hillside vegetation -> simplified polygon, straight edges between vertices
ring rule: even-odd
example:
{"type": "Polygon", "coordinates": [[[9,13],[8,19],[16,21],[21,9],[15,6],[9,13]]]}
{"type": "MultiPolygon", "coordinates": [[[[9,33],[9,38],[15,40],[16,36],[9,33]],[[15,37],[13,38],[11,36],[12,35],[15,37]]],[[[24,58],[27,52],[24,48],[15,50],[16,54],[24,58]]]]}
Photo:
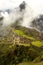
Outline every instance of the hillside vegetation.
{"type": "MultiPolygon", "coordinates": [[[[42,61],[43,62],[43,33],[41,34],[37,31],[36,30],[32,30],[24,27],[23,27],[18,26],[14,28],[13,26],[11,29],[9,27],[10,30],[8,35],[3,37],[0,37],[0,65],[17,65],[22,62],[25,64],[22,64],[19,65],[23,65],[26,64],[24,62],[31,62],[32,62],[32,64],[35,65],[33,64],[34,62],[37,63],[38,63],[42,61]]],[[[25,65],[29,65],[28,63],[25,65]]],[[[31,63],[30,63],[30,65],[31,65],[31,63]]],[[[43,63],[42,63],[42,64],[43,64],[43,63]]]]}

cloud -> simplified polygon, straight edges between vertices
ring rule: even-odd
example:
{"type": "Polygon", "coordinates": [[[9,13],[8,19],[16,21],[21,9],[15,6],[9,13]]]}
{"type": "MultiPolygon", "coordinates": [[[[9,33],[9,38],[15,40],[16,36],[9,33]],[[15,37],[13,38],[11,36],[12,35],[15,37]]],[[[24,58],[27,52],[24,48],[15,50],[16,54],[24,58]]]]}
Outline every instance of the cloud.
{"type": "Polygon", "coordinates": [[[39,14],[39,13],[36,12],[42,12],[43,9],[43,6],[42,5],[40,5],[40,3],[39,4],[36,4],[36,3],[38,3],[39,1],[38,2],[33,0],[32,2],[31,0],[28,1],[28,0],[25,0],[27,4],[28,4],[26,7],[26,9],[21,12],[20,12],[20,8],[18,7],[20,3],[21,4],[22,0],[21,1],[20,0],[19,1],[17,0],[15,1],[15,0],[3,0],[4,1],[0,0],[0,9],[7,9],[7,8],[11,8],[12,9],[12,12],[9,14],[7,12],[5,12],[4,13],[2,12],[1,15],[5,18],[2,20],[3,24],[2,27],[0,27],[0,31],[3,34],[4,33],[4,35],[6,35],[6,33],[5,33],[7,29],[6,29],[6,26],[11,25],[12,23],[14,23],[19,20],[20,23],[21,23],[21,25],[26,27],[30,27],[31,24],[31,21],[33,20],[36,15],[39,14]],[[12,9],[13,8],[17,7],[16,9],[12,9]],[[40,7],[42,6],[42,9],[40,9],[40,7]],[[28,5],[30,5],[30,7],[28,5]],[[22,20],[20,20],[22,18],[22,20]],[[39,6],[37,7],[37,6],[39,6]],[[31,9],[31,8],[33,8],[31,9]],[[32,9],[34,9],[32,10],[32,9]],[[33,12],[33,11],[35,11],[33,12]],[[35,3],[36,2],[36,3],[35,3]],[[34,3],[35,3],[35,4],[34,3]],[[40,5],[40,6],[39,5],[40,5]],[[39,7],[39,8],[38,7],[39,7]],[[21,23],[22,22],[22,23],[21,23]],[[3,32],[3,33],[2,32],[3,32]]]}
{"type": "Polygon", "coordinates": [[[8,14],[8,12],[3,12],[5,13],[1,12],[1,15],[5,18],[1,21],[3,21],[3,25],[1,26],[7,26],[12,24],[16,22],[16,21],[20,23],[19,24],[26,27],[30,27],[31,23],[30,21],[32,21],[33,17],[33,12],[31,8],[26,4],[25,6],[26,6],[24,10],[20,11],[20,8],[18,6],[17,8],[12,10],[12,12],[8,14]],[[22,19],[22,20],[21,21],[21,19],[22,19]]]}
{"type": "MultiPolygon", "coordinates": [[[[17,7],[23,0],[5,0],[0,0],[0,9],[11,8],[17,7]]],[[[43,0],[24,0],[25,1],[26,1],[29,6],[36,12],[42,12],[43,10],[43,0]]]]}

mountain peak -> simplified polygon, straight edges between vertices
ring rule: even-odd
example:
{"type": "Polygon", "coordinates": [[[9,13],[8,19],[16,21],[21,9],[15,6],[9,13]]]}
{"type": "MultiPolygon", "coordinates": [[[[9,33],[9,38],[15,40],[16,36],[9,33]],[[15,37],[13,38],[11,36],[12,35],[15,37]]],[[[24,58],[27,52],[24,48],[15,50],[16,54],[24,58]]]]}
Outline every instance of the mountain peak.
{"type": "Polygon", "coordinates": [[[25,9],[26,2],[24,1],[18,6],[20,7],[20,11],[23,11],[21,10],[25,9]]]}

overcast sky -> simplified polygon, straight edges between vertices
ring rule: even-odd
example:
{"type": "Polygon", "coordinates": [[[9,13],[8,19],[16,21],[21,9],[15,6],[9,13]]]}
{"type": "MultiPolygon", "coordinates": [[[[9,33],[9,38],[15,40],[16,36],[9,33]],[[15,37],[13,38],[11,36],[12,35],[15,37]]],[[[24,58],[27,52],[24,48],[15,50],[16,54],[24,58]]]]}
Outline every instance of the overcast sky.
{"type": "Polygon", "coordinates": [[[32,8],[36,15],[36,13],[43,13],[43,0],[0,0],[0,10],[3,9],[13,8],[19,6],[20,3],[22,3],[22,1],[26,1],[27,4],[32,8]]]}

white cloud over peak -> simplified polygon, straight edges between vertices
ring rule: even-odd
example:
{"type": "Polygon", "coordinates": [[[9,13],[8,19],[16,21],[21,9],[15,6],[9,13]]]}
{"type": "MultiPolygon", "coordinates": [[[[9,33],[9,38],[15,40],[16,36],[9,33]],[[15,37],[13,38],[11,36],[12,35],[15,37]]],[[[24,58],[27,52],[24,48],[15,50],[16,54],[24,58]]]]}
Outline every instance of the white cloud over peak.
{"type": "Polygon", "coordinates": [[[39,13],[43,13],[43,0],[0,0],[0,9],[2,9],[13,8],[17,6],[17,8],[22,1],[26,1],[26,2],[33,10],[33,12],[34,10],[36,14],[39,13]]]}

